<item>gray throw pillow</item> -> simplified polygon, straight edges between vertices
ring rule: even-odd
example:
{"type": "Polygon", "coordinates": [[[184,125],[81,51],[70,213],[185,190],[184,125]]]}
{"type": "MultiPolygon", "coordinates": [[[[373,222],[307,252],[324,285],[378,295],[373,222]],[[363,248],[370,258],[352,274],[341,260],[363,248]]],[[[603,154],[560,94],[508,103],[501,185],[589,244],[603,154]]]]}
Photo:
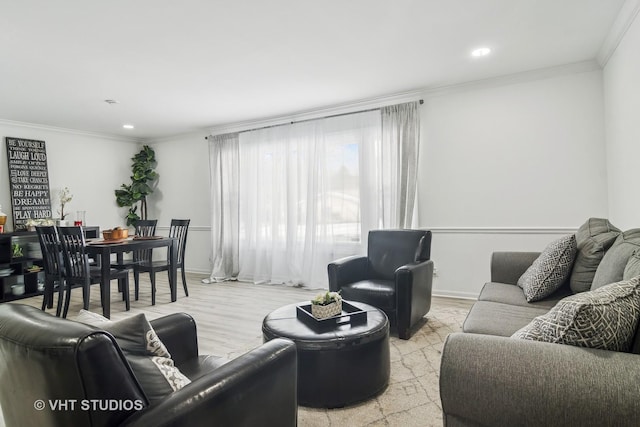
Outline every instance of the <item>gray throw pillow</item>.
{"type": "Polygon", "coordinates": [[[78,314],[77,321],[98,327],[112,334],[116,340],[142,388],[151,403],[161,399],[172,392],[180,389],[191,382],[174,364],[169,353],[146,318],[144,314],[140,314],[115,322],[109,320],[97,314],[83,310],[78,314]]]}
{"type": "Polygon", "coordinates": [[[616,351],[630,351],[640,315],[640,277],[636,277],[631,280],[610,284],[592,291],[581,293],[567,297],[558,302],[548,313],[535,318],[526,326],[515,332],[511,338],[515,338],[563,344],[616,351]]]}
{"type": "Polygon", "coordinates": [[[583,292],[591,289],[592,282],[597,269],[606,252],[612,245],[620,233],[620,230],[611,224],[607,219],[597,218],[589,218],[578,230],[576,234],[577,252],[570,278],[569,284],[573,293],[583,292]]]}
{"type": "Polygon", "coordinates": [[[571,234],[563,237],[549,244],[539,256],[518,280],[517,285],[523,289],[527,301],[532,302],[540,300],[550,295],[563,285],[571,272],[577,249],[575,235],[571,234]]]}
{"type": "Polygon", "coordinates": [[[625,268],[623,275],[623,280],[628,280],[632,278],[640,275],[640,249],[635,251],[629,259],[625,268]]]}
{"type": "Polygon", "coordinates": [[[606,253],[597,269],[592,283],[591,290],[594,290],[602,286],[620,281],[623,279],[625,268],[629,259],[634,251],[640,249],[640,229],[631,229],[620,234],[611,247],[606,253]]]}

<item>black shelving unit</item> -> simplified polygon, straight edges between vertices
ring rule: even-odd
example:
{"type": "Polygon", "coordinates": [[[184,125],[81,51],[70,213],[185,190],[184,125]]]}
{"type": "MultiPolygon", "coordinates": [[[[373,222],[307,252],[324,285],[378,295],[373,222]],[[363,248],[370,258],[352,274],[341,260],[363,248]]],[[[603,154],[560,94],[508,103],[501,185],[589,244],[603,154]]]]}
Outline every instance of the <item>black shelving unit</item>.
{"type": "MultiPolygon", "coordinates": [[[[5,269],[13,269],[12,273],[6,276],[0,276],[0,303],[22,299],[43,294],[43,292],[38,290],[38,282],[44,283],[44,271],[34,272],[29,271],[29,267],[36,266],[43,268],[42,259],[26,256],[14,258],[12,255],[12,243],[19,243],[25,252],[28,243],[38,244],[38,238],[36,232],[21,231],[23,232],[13,232],[0,234],[0,270],[5,269]],[[25,287],[25,292],[21,295],[13,295],[11,285],[24,283],[25,287]]],[[[86,238],[89,239],[99,238],[99,227],[89,226],[84,228],[86,238]]]]}

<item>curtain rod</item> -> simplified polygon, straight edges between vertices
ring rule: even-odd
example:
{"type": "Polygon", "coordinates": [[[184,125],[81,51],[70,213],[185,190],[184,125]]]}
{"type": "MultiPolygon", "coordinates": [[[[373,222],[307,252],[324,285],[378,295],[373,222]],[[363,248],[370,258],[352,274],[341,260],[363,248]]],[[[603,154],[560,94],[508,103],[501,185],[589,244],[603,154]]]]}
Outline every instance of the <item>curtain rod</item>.
{"type": "MultiPolygon", "coordinates": [[[[238,134],[242,133],[271,128],[298,123],[302,123],[310,121],[329,118],[333,118],[348,115],[355,114],[379,110],[383,107],[377,107],[379,108],[374,108],[352,112],[341,113],[314,118],[288,122],[279,124],[271,125],[240,131],[239,130],[238,134]]],[[[425,101],[422,99],[420,99],[418,104],[422,105],[425,101]]],[[[208,136],[205,136],[205,139],[208,139],[208,136]]]]}

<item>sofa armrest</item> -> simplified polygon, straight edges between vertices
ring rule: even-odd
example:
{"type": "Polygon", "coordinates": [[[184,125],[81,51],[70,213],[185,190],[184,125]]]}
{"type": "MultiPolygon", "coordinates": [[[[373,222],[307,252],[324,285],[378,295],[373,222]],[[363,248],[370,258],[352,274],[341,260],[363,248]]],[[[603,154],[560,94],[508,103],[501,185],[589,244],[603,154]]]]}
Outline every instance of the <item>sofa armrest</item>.
{"type": "Polygon", "coordinates": [[[297,354],[295,345],[292,341],[284,339],[274,339],[224,365],[173,393],[159,403],[137,413],[128,419],[124,425],[137,426],[175,426],[179,425],[192,426],[295,426],[297,422],[297,354]]]}
{"type": "Polygon", "coordinates": [[[431,302],[433,275],[434,264],[432,259],[421,262],[416,262],[399,267],[395,272],[397,306],[396,313],[399,338],[406,339],[410,338],[410,328],[430,310],[431,302]]]}
{"type": "Polygon", "coordinates": [[[328,264],[329,290],[336,292],[340,290],[343,285],[366,279],[367,266],[368,260],[366,256],[350,256],[332,262],[328,264]]]}
{"type": "Polygon", "coordinates": [[[189,315],[185,313],[175,313],[150,321],[150,323],[161,340],[169,352],[175,364],[179,365],[198,356],[198,348],[196,324],[193,318],[189,315]]]}
{"type": "Polygon", "coordinates": [[[446,340],[441,361],[440,389],[445,425],[522,426],[622,426],[635,424],[640,416],[640,388],[640,356],[632,354],[485,335],[453,333],[446,340]]]}
{"type": "Polygon", "coordinates": [[[493,252],[491,260],[491,281],[494,282],[516,285],[519,278],[537,258],[541,254],[538,252],[493,252]]]}

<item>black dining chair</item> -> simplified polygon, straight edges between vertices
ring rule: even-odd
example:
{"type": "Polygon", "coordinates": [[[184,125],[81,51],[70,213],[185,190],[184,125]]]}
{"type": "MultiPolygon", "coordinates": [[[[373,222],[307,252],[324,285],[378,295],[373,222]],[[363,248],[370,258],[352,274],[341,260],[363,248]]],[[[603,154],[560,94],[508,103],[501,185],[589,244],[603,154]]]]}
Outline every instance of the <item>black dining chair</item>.
{"type": "MultiPolygon", "coordinates": [[[[133,269],[134,266],[142,261],[152,260],[152,249],[143,250],[133,251],[132,259],[126,260],[119,260],[118,262],[110,264],[112,267],[118,269],[124,269],[128,268],[133,269]]],[[[142,238],[151,237],[155,235],[157,223],[158,219],[152,219],[150,220],[136,220],[133,225],[135,229],[134,234],[134,238],[142,238]]],[[[139,300],[139,287],[136,281],[135,290],[135,300],[139,300]]]]}
{"type": "MultiPolygon", "coordinates": [[[[134,223],[136,237],[150,237],[155,235],[157,223],[158,219],[153,219],[149,220],[136,220],[134,223]]],[[[153,259],[153,249],[147,249],[144,250],[133,251],[133,261],[132,268],[143,262],[147,262],[153,259]]],[[[135,279],[135,286],[134,294],[136,302],[139,298],[139,280],[135,279]]],[[[134,280],[136,277],[134,269],[134,280]]]]}
{"type": "MultiPolygon", "coordinates": [[[[90,267],[88,256],[85,249],[85,240],[82,227],[57,227],[57,230],[61,244],[64,263],[64,275],[66,286],[66,293],[64,305],[63,318],[67,316],[70,300],[71,289],[81,287],[83,291],[83,306],[85,310],[89,310],[90,294],[90,286],[94,284],[99,284],[101,280],[100,269],[95,267],[90,267]]],[[[130,268],[120,269],[110,268],[110,280],[118,280],[119,288],[123,293],[123,298],[127,312],[130,308],[129,287],[129,276],[130,268]]],[[[103,298],[109,298],[109,295],[103,295],[102,288],[100,294],[102,304],[103,298]]]]}
{"type": "MultiPolygon", "coordinates": [[[[135,293],[137,298],[139,286],[139,276],[140,272],[149,272],[152,291],[152,305],[155,305],[156,284],[155,279],[156,272],[163,271],[169,271],[171,266],[170,252],[168,251],[166,260],[153,260],[151,250],[147,251],[137,251],[141,253],[147,253],[148,257],[144,259],[139,259],[135,262],[133,267],[134,271],[135,293]]],[[[172,219],[170,224],[169,237],[177,239],[177,258],[176,267],[181,270],[183,286],[186,296],[189,296],[188,291],[184,267],[184,257],[186,245],[188,228],[190,221],[189,219],[172,219]]],[[[169,279],[171,282],[171,276],[169,273],[169,279]]],[[[177,286],[177,283],[172,285],[177,286]]]]}
{"type": "Polygon", "coordinates": [[[36,229],[40,246],[41,248],[45,279],[45,285],[42,306],[43,311],[48,307],[52,307],[55,290],[58,289],[58,299],[56,311],[56,316],[60,317],[64,295],[64,282],[62,274],[64,267],[62,257],[61,246],[55,226],[38,226],[36,229]]]}

